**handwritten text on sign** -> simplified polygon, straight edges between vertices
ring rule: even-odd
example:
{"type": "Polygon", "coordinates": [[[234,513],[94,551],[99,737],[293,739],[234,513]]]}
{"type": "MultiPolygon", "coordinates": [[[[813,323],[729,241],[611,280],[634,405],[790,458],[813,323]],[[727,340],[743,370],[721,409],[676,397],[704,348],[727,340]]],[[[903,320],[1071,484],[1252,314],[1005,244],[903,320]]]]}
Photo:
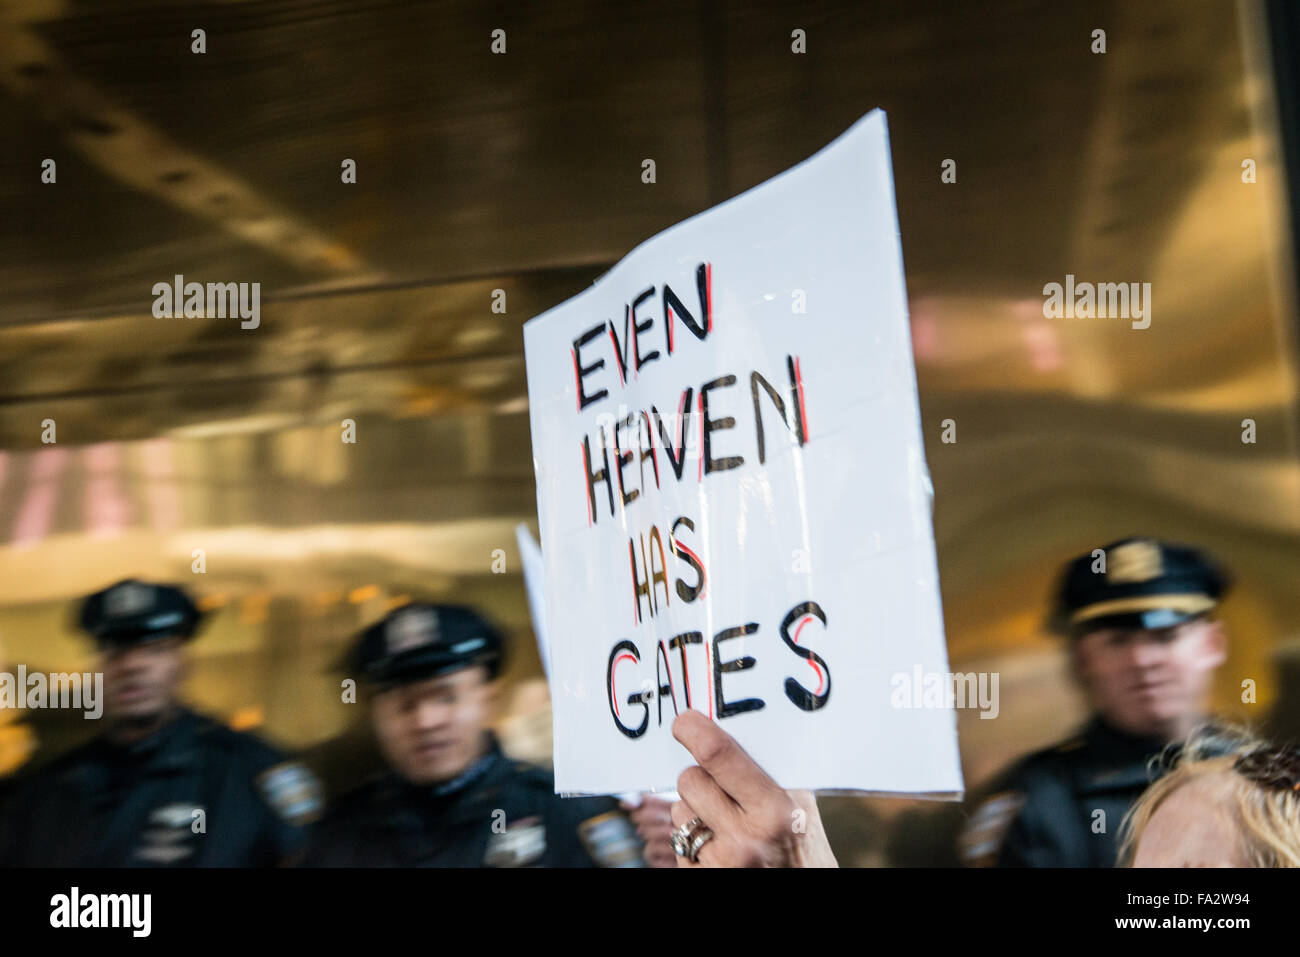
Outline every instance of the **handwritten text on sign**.
{"type": "Polygon", "coordinates": [[[947,792],[960,789],[951,714],[890,709],[890,674],[946,665],[883,115],[877,112],[804,164],[641,245],[590,289],[524,326],[551,658],[557,790],[596,792],[670,787],[690,758],[666,731],[673,716],[689,707],[718,719],[785,786],[947,792]]]}
{"type": "MultiPolygon", "coordinates": [[[[597,422],[595,436],[583,435],[581,453],[589,522],[597,525],[603,512],[627,524],[649,481],[658,492],[665,481],[688,482],[745,466],[743,454],[719,454],[714,433],[736,429],[735,417],[717,414],[718,397],[742,380],[732,371],[698,385],[687,385],[673,400],[667,416],[655,405],[597,422]],[[698,438],[695,475],[687,468],[689,428],[694,417],[698,438]],[[663,452],[664,472],[660,470],[660,448],[663,452]]],[[[688,307],[669,284],[648,286],[623,307],[622,329],[612,319],[593,325],[572,341],[572,354],[578,411],[611,398],[610,384],[602,384],[602,373],[613,365],[621,392],[646,364],[673,357],[682,337],[677,327],[704,343],[713,331],[712,266],[701,262],[695,270],[695,305],[688,307]],[[663,322],[663,349],[641,343],[643,334],[649,344],[657,318],[663,322]],[[613,355],[593,357],[599,344],[613,355]]],[[[650,724],[649,701],[658,698],[655,724],[664,724],[663,700],[669,700],[675,716],[681,705],[692,708],[689,649],[698,645],[708,682],[708,711],[719,719],[764,708],[766,701],[756,696],[728,702],[723,692],[723,675],[753,668],[757,661],[749,655],[723,661],[720,643],[756,633],[760,624],[750,622],[719,630],[709,642],[700,630],[685,631],[655,643],[655,685],[643,690],[639,679],[632,682],[635,689],[622,700],[617,672],[621,662],[641,663],[641,652],[635,641],[617,640],[608,654],[607,696],[615,726],[628,737],[640,737],[650,724]],[[622,713],[623,704],[641,707],[640,723],[627,724],[622,713]],[[680,658],[676,674],[669,658],[680,658]]],[[[665,530],[657,524],[627,540],[628,585],[635,624],[672,606],[674,590],[680,603],[688,604],[701,600],[709,575],[702,560],[682,539],[697,526],[691,515],[677,515],[665,530]],[[670,566],[668,553],[684,568],[670,566]]],[[[802,446],[808,439],[801,367],[798,356],[787,355],[784,371],[789,380],[779,387],[757,369],[744,374],[753,408],[753,441],[758,464],[765,464],[769,439],[765,433],[764,410],[802,446]]],[[[804,711],[821,708],[830,696],[830,671],[823,657],[797,643],[790,629],[811,615],[825,622],[827,616],[815,601],[804,601],[790,609],[779,627],[782,640],[794,654],[812,663],[819,679],[816,691],[809,691],[791,677],[785,683],[786,697],[804,711]]]]}

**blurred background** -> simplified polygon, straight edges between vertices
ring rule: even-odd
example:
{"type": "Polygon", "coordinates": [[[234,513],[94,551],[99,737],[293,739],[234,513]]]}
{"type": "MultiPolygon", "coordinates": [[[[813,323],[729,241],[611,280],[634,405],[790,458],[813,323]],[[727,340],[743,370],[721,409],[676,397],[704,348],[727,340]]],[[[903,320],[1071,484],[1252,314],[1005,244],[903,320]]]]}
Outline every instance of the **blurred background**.
{"type": "MultiPolygon", "coordinates": [[[[89,668],[91,651],[70,625],[77,598],[129,575],[191,586],[212,619],[195,646],[188,695],[199,707],[310,755],[336,789],[373,756],[355,710],[340,707],[334,663],[351,634],[411,597],[476,603],[512,637],[501,733],[515,754],[546,762],[550,748],[549,706],[531,628],[513,528],[536,520],[521,324],[584,288],[643,239],[797,164],[878,105],[889,119],[951,665],[1001,674],[1000,720],[959,715],[968,790],[1021,754],[1067,734],[1085,715],[1058,644],[1043,628],[1055,570],[1071,555],[1137,532],[1205,545],[1232,567],[1239,585],[1222,611],[1233,639],[1216,706],[1279,736],[1300,737],[1300,540],[1294,218],[1300,17],[1291,3],[1235,2],[744,3],[668,0],[632,7],[579,0],[516,7],[483,2],[0,0],[0,667],[59,672],[89,668]],[[1081,280],[1152,283],[1151,328],[1113,319],[1044,319],[1043,284],[1081,280]],[[261,323],[152,317],[154,282],[261,282],[261,323]],[[506,30],[507,55],[488,51],[495,28],[506,30]],[[641,183],[642,159],[656,160],[657,183],[641,183]],[[206,30],[207,53],[191,53],[192,30],[206,30]],[[57,182],[40,182],[44,159],[57,161],[57,182]],[[343,160],[356,160],[356,184],[341,183],[343,160]],[[794,29],[806,31],[807,53],[790,52],[794,29]],[[957,182],[940,182],[944,160],[956,160],[957,182]],[[340,441],[343,419],[355,421],[356,444],[340,441]],[[944,419],[956,422],[957,442],[940,442],[944,419]],[[1092,53],[1095,29],[1106,30],[1106,53],[1092,53]],[[491,311],[495,289],[506,291],[507,312],[491,311]],[[1256,682],[1256,702],[1242,703],[1243,680],[1256,682]]],[[[844,864],[948,864],[955,806],[907,800],[828,800],[828,827],[844,864]]],[[[48,758],[87,732],[77,715],[0,711],[0,776],[48,758]]]]}

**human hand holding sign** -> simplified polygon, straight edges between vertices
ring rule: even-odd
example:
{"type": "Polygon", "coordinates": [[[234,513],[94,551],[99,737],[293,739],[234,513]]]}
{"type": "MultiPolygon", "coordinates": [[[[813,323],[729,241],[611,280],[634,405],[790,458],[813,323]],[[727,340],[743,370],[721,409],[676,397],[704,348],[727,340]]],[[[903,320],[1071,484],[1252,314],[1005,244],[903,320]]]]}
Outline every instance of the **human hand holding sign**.
{"type": "Polygon", "coordinates": [[[784,791],[722,728],[699,712],[687,709],[674,720],[672,732],[699,764],[688,768],[678,777],[677,788],[682,800],[672,805],[672,821],[678,830],[674,832],[683,849],[677,852],[679,867],[838,867],[822,825],[813,793],[809,791],[784,791]]]}

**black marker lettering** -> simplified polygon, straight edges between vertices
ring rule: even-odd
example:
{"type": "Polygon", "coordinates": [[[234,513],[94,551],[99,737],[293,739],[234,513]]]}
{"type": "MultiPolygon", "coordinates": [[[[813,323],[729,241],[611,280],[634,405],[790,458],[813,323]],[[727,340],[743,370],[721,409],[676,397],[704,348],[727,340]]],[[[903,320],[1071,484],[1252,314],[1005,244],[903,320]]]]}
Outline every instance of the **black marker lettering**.
{"type": "Polygon", "coordinates": [[[689,549],[680,543],[677,537],[677,530],[679,526],[684,525],[693,532],[695,527],[693,521],[687,517],[683,516],[678,518],[673,524],[670,534],[670,546],[674,554],[680,559],[695,570],[698,576],[696,585],[690,587],[680,578],[676,579],[676,591],[683,602],[688,603],[695,601],[704,587],[705,581],[705,571],[697,556],[689,549]]]}
{"type": "Polygon", "coordinates": [[[589,374],[603,368],[605,363],[603,358],[589,366],[581,366],[580,348],[588,343],[605,331],[606,325],[602,324],[589,330],[573,342],[573,349],[572,353],[574,362],[580,411],[588,405],[608,396],[608,392],[605,388],[593,395],[589,396],[585,394],[584,380],[589,374]]]}
{"type": "Polygon", "coordinates": [[[584,436],[583,441],[584,465],[587,478],[587,488],[590,508],[593,524],[597,521],[598,511],[594,494],[594,489],[599,482],[604,482],[606,486],[610,515],[614,515],[613,490],[609,475],[609,463],[604,430],[599,429],[600,441],[603,463],[603,467],[598,471],[592,472],[591,451],[588,436],[584,436]]]}
{"type": "Polygon", "coordinates": [[[807,601],[793,607],[785,618],[780,630],[782,640],[796,655],[814,664],[824,675],[825,691],[819,695],[808,691],[792,678],[787,678],[784,686],[787,697],[803,711],[816,711],[827,703],[831,689],[831,677],[829,667],[821,657],[809,649],[796,644],[789,632],[790,627],[803,617],[809,615],[816,616],[825,626],[827,619],[820,605],[813,601],[807,601]]]}
{"type": "Polygon", "coordinates": [[[634,739],[644,734],[648,727],[649,711],[642,693],[629,695],[627,704],[640,704],[645,712],[640,725],[633,729],[626,726],[621,721],[615,702],[614,673],[616,663],[624,655],[631,657],[639,665],[640,657],[636,647],[631,641],[624,640],[616,644],[610,653],[607,671],[607,684],[610,709],[616,725],[625,736],[634,739]]]}
{"type": "Polygon", "coordinates": [[[743,464],[743,456],[729,456],[714,460],[711,453],[712,442],[711,433],[716,430],[732,429],[736,423],[734,417],[727,417],[715,420],[709,419],[708,394],[710,389],[730,387],[736,383],[736,377],[731,374],[712,380],[701,387],[701,401],[703,420],[703,434],[704,474],[737,468],[743,464]]]}
{"type": "Polygon", "coordinates": [[[751,634],[757,631],[759,627],[757,623],[750,623],[745,626],[725,629],[715,635],[713,643],[713,687],[716,714],[719,719],[746,712],[760,710],[765,707],[765,702],[758,698],[748,698],[728,703],[724,697],[722,687],[722,676],[726,673],[733,673],[749,669],[755,666],[756,660],[749,656],[725,662],[721,660],[720,645],[722,641],[751,634]]]}
{"type": "Polygon", "coordinates": [[[696,631],[676,635],[668,641],[668,648],[673,649],[679,649],[683,667],[683,680],[685,704],[687,710],[691,708],[689,672],[686,657],[686,646],[690,644],[703,644],[703,637],[701,632],[696,631]]]}
{"type": "Polygon", "coordinates": [[[636,297],[632,304],[631,313],[633,328],[633,338],[635,367],[638,372],[641,367],[658,358],[660,354],[656,349],[643,358],[639,349],[639,335],[653,326],[653,318],[649,318],[643,323],[637,323],[636,318],[636,310],[639,305],[654,295],[655,287],[651,286],[636,297]]]}

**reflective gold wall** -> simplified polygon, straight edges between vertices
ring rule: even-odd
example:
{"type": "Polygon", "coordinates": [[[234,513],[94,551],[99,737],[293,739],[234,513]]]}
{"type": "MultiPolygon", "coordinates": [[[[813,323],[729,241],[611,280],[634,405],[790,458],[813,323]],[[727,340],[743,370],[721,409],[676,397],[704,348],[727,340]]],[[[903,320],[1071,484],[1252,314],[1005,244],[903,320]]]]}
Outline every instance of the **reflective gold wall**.
{"type": "MultiPolygon", "coordinates": [[[[1254,3],[799,4],[660,3],[635,10],[585,0],[508,13],[469,3],[232,3],[210,8],[207,54],[189,52],[190,5],[10,1],[0,5],[0,117],[12,144],[0,157],[0,661],[48,671],[81,669],[89,660],[68,619],[76,597],[128,574],[189,584],[213,614],[194,650],[189,695],[203,707],[316,755],[344,782],[366,739],[355,716],[338,706],[335,660],[350,634],[408,596],[475,602],[497,617],[513,638],[502,731],[520,752],[545,759],[550,733],[512,529],[536,518],[520,326],[589,283],[643,238],[799,162],[876,105],[888,110],[951,658],[955,668],[1001,673],[1001,720],[961,714],[963,760],[971,787],[1016,755],[1068,732],[1083,711],[1042,619],[1053,574],[1067,556],[1137,531],[1203,544],[1233,567],[1239,586],[1223,610],[1234,639],[1216,703],[1225,713],[1300,733],[1300,473],[1296,449],[1296,319],[1282,167],[1261,9],[1254,3]],[[153,318],[151,286],[179,274],[196,281],[261,282],[261,323],[153,318]],[[1152,322],[1043,318],[1043,287],[1070,274],[1082,281],[1152,283],[1152,322]],[[489,32],[507,29],[509,54],[490,56],[489,32]],[[57,159],[57,183],[40,183],[42,159],[57,159]],[[808,53],[789,51],[794,28],[807,32],[808,53]],[[340,182],[343,159],[357,160],[357,183],[340,182]],[[645,157],[656,159],[657,183],[640,182],[645,157]],[[956,183],[940,181],[944,160],[956,160],[956,183]],[[1106,29],[1106,53],[1091,52],[1096,28],[1106,29]]],[[[937,860],[912,802],[871,801],[831,810],[846,859],[869,863],[937,860]]],[[[48,753],[84,733],[78,722],[0,713],[0,770],[48,753]]]]}

